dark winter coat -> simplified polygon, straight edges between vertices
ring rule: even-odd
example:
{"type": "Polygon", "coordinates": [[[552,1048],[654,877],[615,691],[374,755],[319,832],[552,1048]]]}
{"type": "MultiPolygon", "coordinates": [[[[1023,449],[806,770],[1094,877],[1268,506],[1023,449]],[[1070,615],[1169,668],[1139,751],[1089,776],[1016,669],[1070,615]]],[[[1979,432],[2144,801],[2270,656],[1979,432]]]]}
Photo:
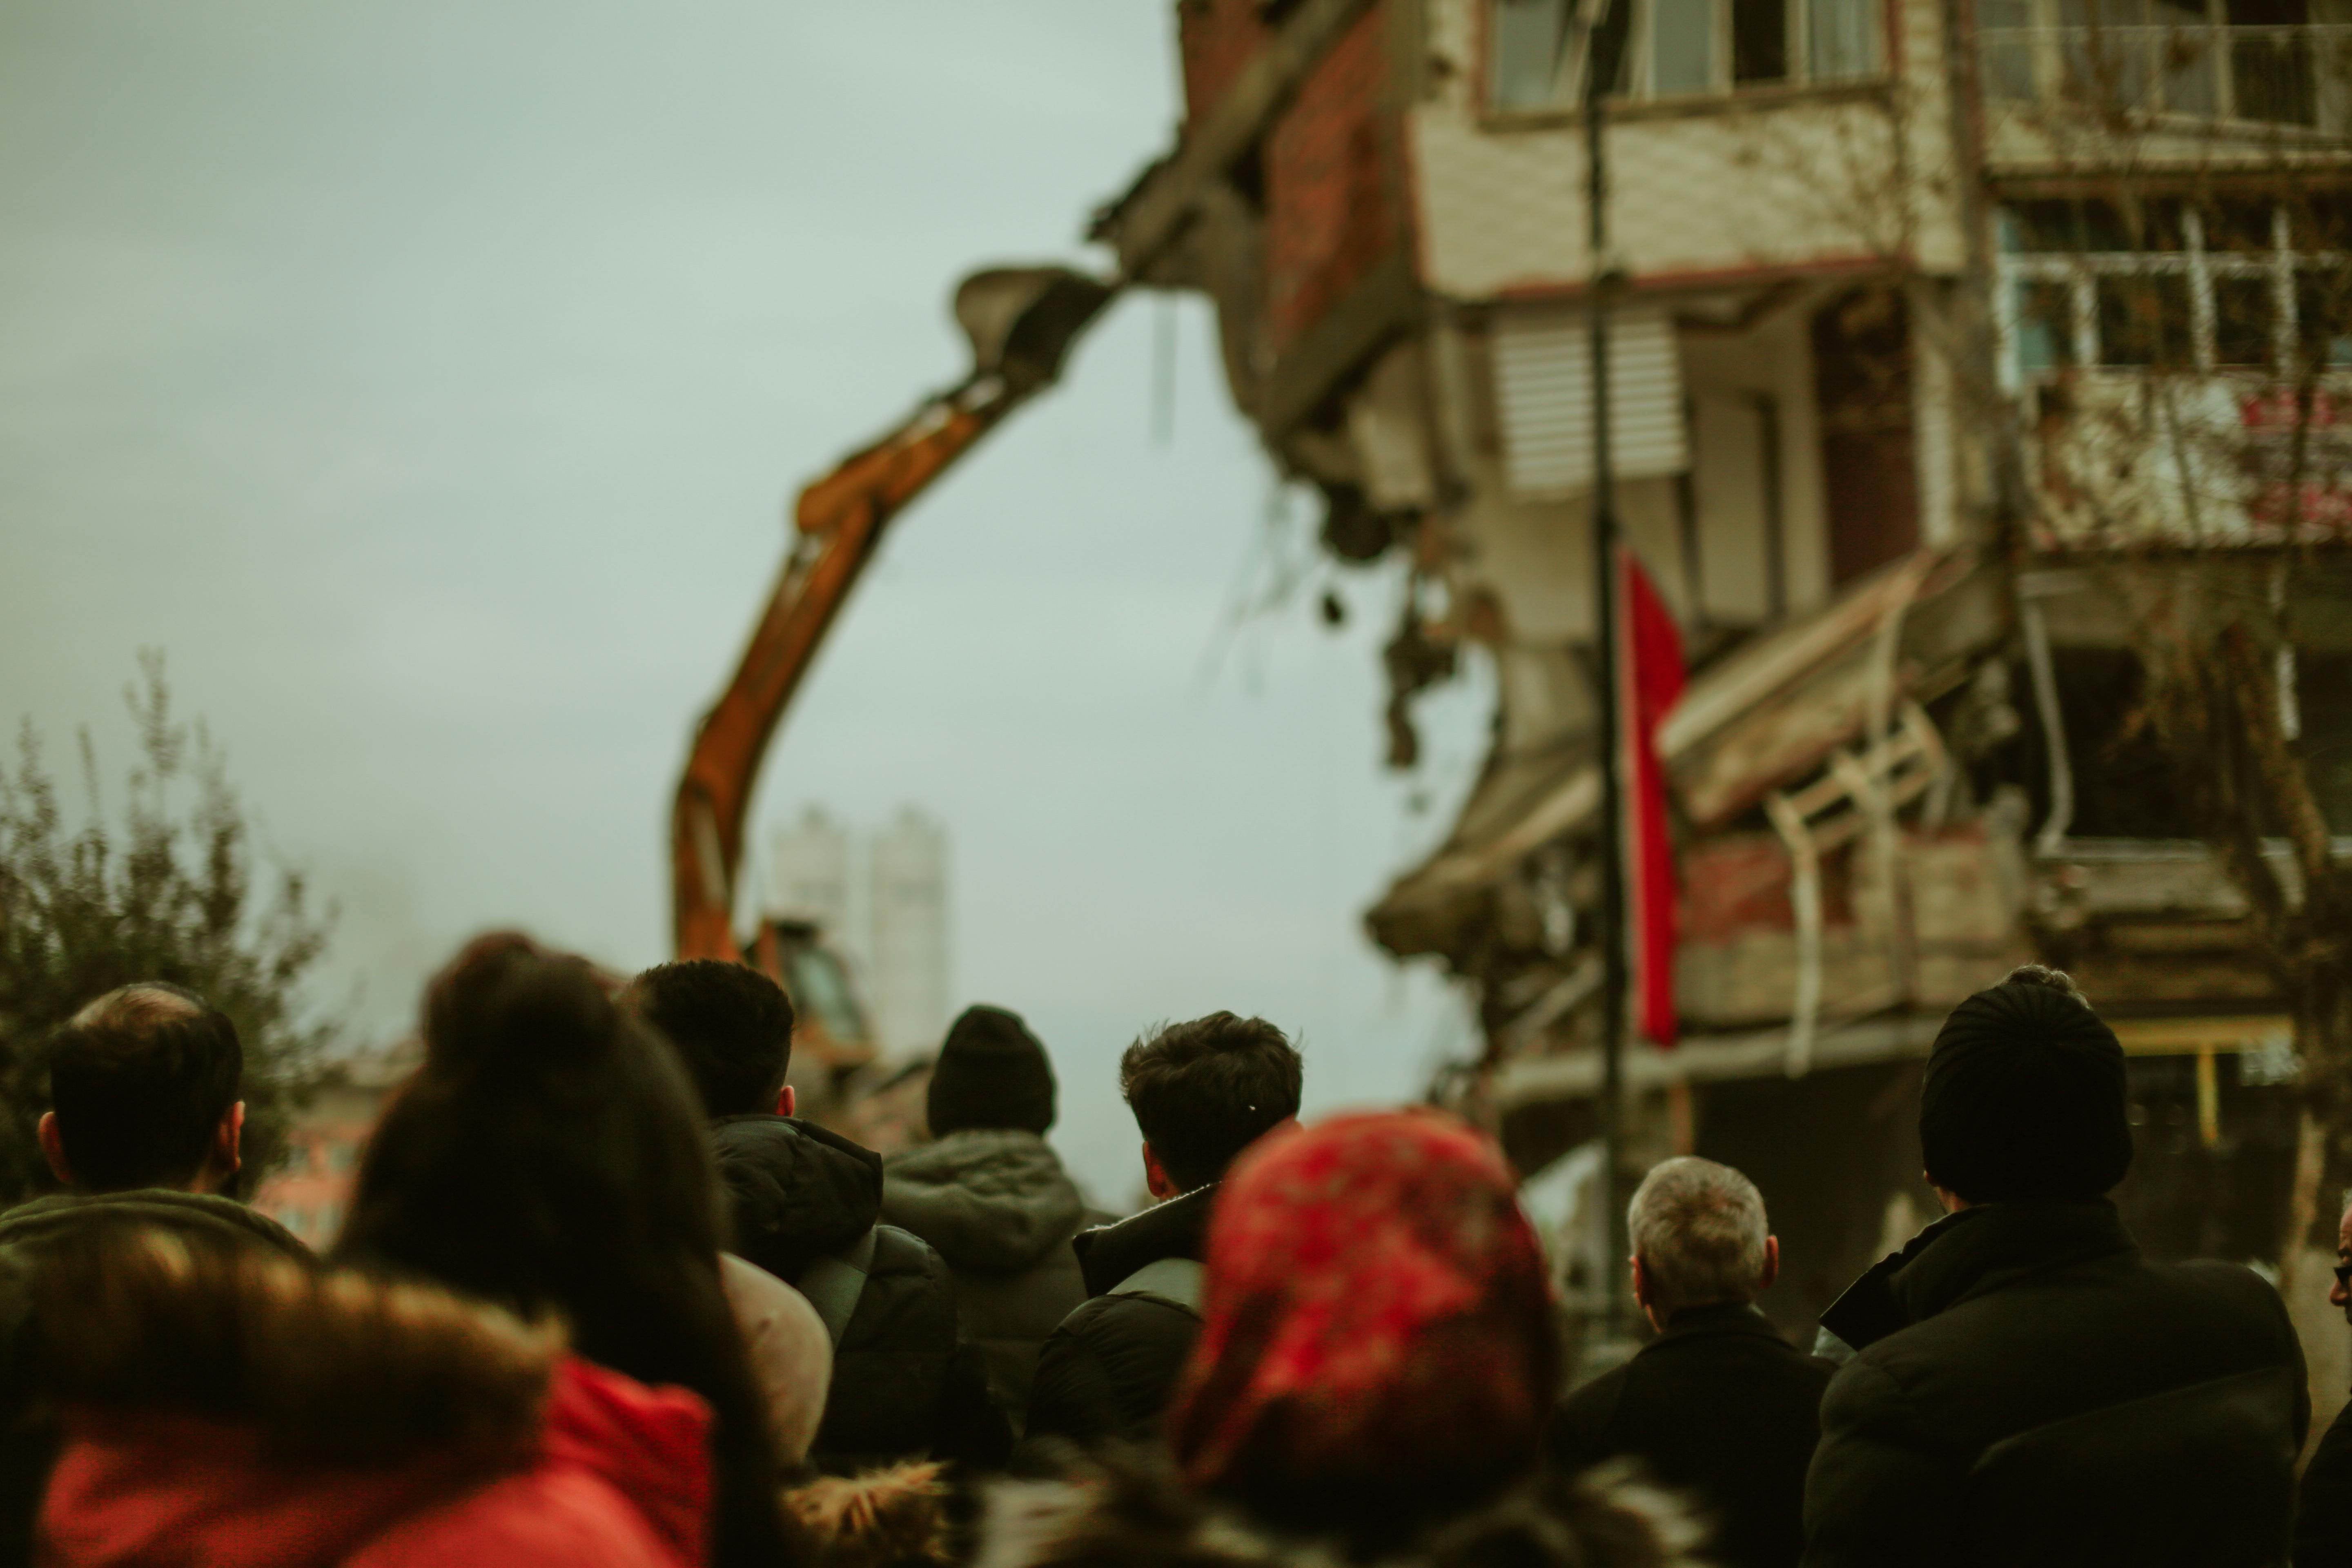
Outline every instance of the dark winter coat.
{"type": "Polygon", "coordinates": [[[2293,1558],[2294,1568],[2352,1568],[2352,1405],[2348,1405],[2327,1427],[2301,1479],[2293,1558]]]}
{"type": "Polygon", "coordinates": [[[310,1265],[314,1258],[304,1244],[276,1222],[226,1197],[167,1189],[141,1189],[101,1194],[58,1194],[27,1202],[0,1215],[0,1567],[30,1561],[33,1520],[57,1453],[58,1436],[53,1411],[29,1391],[26,1381],[38,1357],[27,1342],[28,1283],[47,1249],[92,1240],[119,1226],[128,1234],[150,1227],[164,1230],[192,1250],[210,1254],[254,1250],[310,1265]]]}
{"type": "Polygon", "coordinates": [[[160,1226],[192,1241],[201,1237],[232,1245],[259,1245],[306,1263],[313,1258],[309,1248],[278,1222],[228,1197],[172,1189],[152,1188],[91,1194],[63,1193],[35,1199],[0,1214],[0,1247],[41,1243],[91,1226],[117,1224],[160,1226]]]}
{"type": "Polygon", "coordinates": [[[817,1259],[842,1254],[871,1231],[877,1242],[865,1286],[836,1344],[826,1410],[810,1455],[814,1464],[835,1471],[931,1456],[999,1463],[1011,1445],[1009,1429],[990,1405],[977,1352],[959,1342],[954,1287],[944,1261],[929,1245],[895,1226],[878,1225],[883,1186],[881,1156],[822,1126],[774,1115],[725,1117],[711,1124],[710,1141],[730,1209],[735,1253],[779,1278],[796,1284],[817,1259]]]}
{"type": "Polygon", "coordinates": [[[1025,1408],[1040,1346],[1087,1294],[1071,1241],[1086,1214],[1084,1201],[1053,1150],[1034,1132],[1011,1129],[970,1129],[888,1158],[884,1169],[883,1216],[935,1247],[952,1272],[962,1331],[986,1356],[991,1396],[1014,1417],[1025,1408]]]}
{"type": "Polygon", "coordinates": [[[1351,1550],[1343,1539],[1282,1530],[1229,1506],[1200,1499],[1155,1465],[1129,1461],[1088,1469],[1072,1481],[1001,1483],[991,1494],[974,1568],[1340,1568],[1349,1563],[1383,1563],[1407,1568],[1693,1568],[1696,1531],[1671,1499],[1614,1475],[1528,1483],[1470,1512],[1441,1522],[1416,1536],[1382,1540],[1376,1553],[1351,1550]]]}
{"type": "Polygon", "coordinates": [[[1751,1305],[1688,1308],[1675,1314],[1664,1332],[1626,1363],[1584,1384],[1562,1403],[1547,1436],[1552,1460],[1571,1473],[1622,1455],[1639,1458],[1654,1479],[1690,1496],[1711,1526],[1707,1556],[1723,1568],[1795,1568],[1803,1548],[1802,1510],[1806,1474],[1819,1436],[1819,1403],[1833,1370],[1828,1363],[1797,1350],[1751,1305]]]}
{"type": "Polygon", "coordinates": [[[1041,1352],[1024,1428],[1024,1443],[1057,1438],[1085,1448],[1110,1439],[1139,1443],[1157,1436],[1175,1384],[1202,1325],[1197,1304],[1150,1290],[1109,1294],[1144,1268],[1171,1258],[1202,1262],[1207,1225],[1216,1191],[1213,1184],[1156,1205],[1118,1224],[1081,1232],[1074,1242],[1090,1299],[1064,1320],[1041,1352]]]}
{"type": "Polygon", "coordinates": [[[2062,1563],[2210,1568],[2275,1563],[2284,1556],[2293,1496],[2292,1468],[2309,1420],[2302,1353],[2283,1304],[2270,1285],[2244,1268],[2219,1263],[2159,1264],[2142,1258],[2109,1202],[1991,1203],[1942,1219],[1862,1278],[1823,1317],[1823,1327],[1859,1352],[1832,1379],[1822,1406],[1822,1438],[1807,1481],[1808,1568],[2062,1563]]]}

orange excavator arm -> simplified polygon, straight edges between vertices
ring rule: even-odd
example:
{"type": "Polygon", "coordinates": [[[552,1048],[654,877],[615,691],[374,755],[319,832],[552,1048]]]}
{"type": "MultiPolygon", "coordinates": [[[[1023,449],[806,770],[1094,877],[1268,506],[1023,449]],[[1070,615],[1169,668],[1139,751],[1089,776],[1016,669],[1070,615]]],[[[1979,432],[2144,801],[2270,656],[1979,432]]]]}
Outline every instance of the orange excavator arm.
{"type": "Polygon", "coordinates": [[[740,956],[732,924],[745,818],[761,760],[796,689],[889,521],[1013,409],[1055,381],[1071,343],[1098,315],[1115,290],[1094,279],[1056,268],[995,268],[969,277],[958,289],[954,310],[973,345],[973,372],[955,388],[927,399],[884,438],[852,455],[800,494],[791,552],[732,677],[698,726],[674,803],[671,839],[675,950],[679,958],[740,956]]]}

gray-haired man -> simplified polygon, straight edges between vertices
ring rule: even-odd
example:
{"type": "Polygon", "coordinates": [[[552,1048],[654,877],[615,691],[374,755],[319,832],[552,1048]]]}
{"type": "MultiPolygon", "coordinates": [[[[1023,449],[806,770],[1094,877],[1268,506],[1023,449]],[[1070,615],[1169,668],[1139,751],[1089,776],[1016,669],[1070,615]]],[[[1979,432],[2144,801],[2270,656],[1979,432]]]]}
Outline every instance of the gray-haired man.
{"type": "Polygon", "coordinates": [[[1752,1303],[1779,1272],[1779,1246],[1769,1230],[1761,1194],[1741,1172],[1701,1158],[1680,1157],[1654,1166],[1636,1191],[1629,1213],[1634,1298],[1660,1336],[1628,1363],[1570,1394],[1554,1417],[1548,1441],[1554,1461],[1574,1469],[1618,1456],[1637,1456],[1658,1479],[1695,1495],[1711,1517],[1715,1533],[1707,1559],[1729,1568],[1793,1568],[1801,1554],[1804,1477],[1819,1435],[1818,1405],[1832,1368],[1789,1345],[1752,1303]]]}

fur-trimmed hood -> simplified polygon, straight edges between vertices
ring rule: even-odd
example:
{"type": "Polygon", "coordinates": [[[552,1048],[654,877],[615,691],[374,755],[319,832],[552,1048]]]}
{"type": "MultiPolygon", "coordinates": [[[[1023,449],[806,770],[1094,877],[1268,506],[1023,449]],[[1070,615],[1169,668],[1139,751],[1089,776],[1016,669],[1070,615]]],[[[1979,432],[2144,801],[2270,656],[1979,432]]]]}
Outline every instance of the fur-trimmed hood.
{"type": "Polygon", "coordinates": [[[30,1256],[35,1392],[54,1405],[124,1412],[167,1410],[256,1429],[272,1451],[348,1464],[392,1464],[426,1452],[469,1454],[492,1466],[530,1450],[564,1335],[555,1324],[531,1324],[428,1287],[393,1283],[353,1271],[315,1269],[248,1247],[210,1247],[161,1228],[63,1236],[30,1256]]]}
{"type": "Polygon", "coordinates": [[[803,1527],[818,1568],[942,1568],[955,1561],[950,1514],[950,1491],[940,1462],[906,1462],[847,1477],[823,1477],[783,1493],[784,1510],[803,1527]]]}
{"type": "Polygon", "coordinates": [[[1202,1500],[1184,1489],[1162,1465],[1131,1458],[1060,1482],[1005,1482],[991,1491],[975,1568],[1481,1568],[1501,1563],[1518,1568],[1698,1568],[1699,1530],[1674,1500],[1615,1469],[1600,1470],[1574,1483],[1535,1482],[1370,1558],[1349,1553],[1342,1542],[1276,1530],[1232,1508],[1202,1500]]]}
{"type": "Polygon", "coordinates": [[[377,1567],[441,1560],[477,1542],[596,1533],[633,1546],[601,1561],[643,1564],[700,1561],[709,1503],[707,1411],[682,1390],[649,1389],[566,1353],[563,1332],[422,1286],[305,1267],[247,1247],[226,1250],[153,1229],[74,1237],[15,1255],[28,1309],[28,1392],[56,1412],[63,1444],[41,1508],[42,1561],[69,1567],[226,1562],[263,1568],[343,1561],[377,1567]]]}

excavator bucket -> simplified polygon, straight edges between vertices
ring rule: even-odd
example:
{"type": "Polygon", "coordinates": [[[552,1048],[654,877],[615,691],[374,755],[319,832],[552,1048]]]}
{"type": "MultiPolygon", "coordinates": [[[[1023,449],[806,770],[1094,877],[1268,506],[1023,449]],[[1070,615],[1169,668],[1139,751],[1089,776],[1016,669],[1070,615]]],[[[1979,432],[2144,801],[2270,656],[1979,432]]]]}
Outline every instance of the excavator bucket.
{"type": "Polygon", "coordinates": [[[957,287],[953,311],[971,343],[975,376],[993,374],[1024,392],[1055,381],[1071,342],[1110,298],[1111,288],[1091,278],[1056,266],[992,268],[970,275],[957,287]]]}

